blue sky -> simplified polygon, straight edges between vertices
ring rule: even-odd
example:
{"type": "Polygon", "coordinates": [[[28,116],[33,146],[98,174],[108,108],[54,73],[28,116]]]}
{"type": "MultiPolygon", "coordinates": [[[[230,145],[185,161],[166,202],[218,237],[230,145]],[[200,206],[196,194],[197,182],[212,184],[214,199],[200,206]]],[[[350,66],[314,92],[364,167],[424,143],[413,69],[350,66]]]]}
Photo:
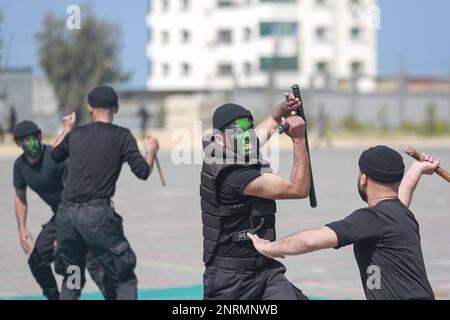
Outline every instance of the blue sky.
{"type": "MultiPolygon", "coordinates": [[[[412,74],[448,76],[450,71],[450,0],[378,0],[381,8],[381,29],[379,33],[379,73],[383,75],[398,72],[400,58],[403,54],[408,71],[412,74]]],[[[51,10],[60,15],[66,15],[66,8],[72,4],[81,4],[87,1],[69,0],[0,0],[0,7],[4,16],[4,20],[2,33],[6,41],[10,43],[9,50],[8,67],[32,66],[35,73],[42,73],[38,64],[37,49],[34,39],[34,35],[41,27],[42,20],[46,12],[51,10]]],[[[116,23],[122,28],[122,64],[125,69],[134,72],[126,87],[141,88],[145,86],[147,67],[145,52],[147,37],[145,18],[147,10],[147,0],[91,0],[95,14],[116,23]]]]}

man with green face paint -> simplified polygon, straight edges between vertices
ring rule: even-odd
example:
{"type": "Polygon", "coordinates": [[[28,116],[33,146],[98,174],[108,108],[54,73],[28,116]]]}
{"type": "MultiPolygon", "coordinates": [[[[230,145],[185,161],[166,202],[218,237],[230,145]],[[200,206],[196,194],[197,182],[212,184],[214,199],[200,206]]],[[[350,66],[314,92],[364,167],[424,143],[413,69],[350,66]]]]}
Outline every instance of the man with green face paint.
{"type": "Polygon", "coordinates": [[[237,118],[235,122],[229,125],[226,131],[228,135],[227,137],[228,141],[232,141],[235,148],[236,152],[245,157],[249,157],[251,152],[256,153],[258,150],[258,144],[254,129],[253,120],[249,118],[237,118]]]}
{"type": "Polygon", "coordinates": [[[204,274],[204,298],[218,300],[289,300],[308,299],[302,292],[288,281],[284,274],[286,269],[279,261],[266,258],[257,252],[246,233],[257,234],[268,240],[275,239],[275,216],[277,199],[299,199],[308,197],[310,183],[308,155],[305,142],[305,122],[299,117],[290,114],[300,106],[300,101],[292,95],[286,93],[285,98],[265,120],[255,127],[251,112],[237,104],[226,104],[220,107],[214,112],[213,119],[214,132],[202,138],[205,155],[202,169],[200,190],[204,241],[203,260],[206,268],[204,274]],[[270,166],[260,155],[259,148],[265,144],[276,131],[277,125],[289,123],[289,135],[293,141],[294,153],[294,163],[290,179],[286,179],[271,173],[270,166]]]}
{"type": "MultiPolygon", "coordinates": [[[[28,209],[27,196],[27,187],[29,187],[39,195],[51,208],[55,215],[61,201],[61,197],[67,172],[67,162],[57,164],[51,157],[51,147],[41,143],[41,131],[36,124],[30,121],[24,121],[17,124],[12,131],[17,146],[23,150],[23,154],[14,162],[13,183],[15,190],[15,208],[19,232],[20,243],[25,253],[30,255],[28,261],[31,272],[46,296],[50,301],[59,299],[59,293],[54,275],[50,265],[54,259],[54,245],[56,237],[56,230],[53,216],[48,223],[44,224],[41,231],[36,240],[33,249],[31,243],[33,239],[31,232],[27,229],[26,222],[28,209]]],[[[112,294],[105,284],[104,270],[91,254],[87,254],[88,268],[92,278],[103,292],[105,298],[110,299],[112,294]]]]}

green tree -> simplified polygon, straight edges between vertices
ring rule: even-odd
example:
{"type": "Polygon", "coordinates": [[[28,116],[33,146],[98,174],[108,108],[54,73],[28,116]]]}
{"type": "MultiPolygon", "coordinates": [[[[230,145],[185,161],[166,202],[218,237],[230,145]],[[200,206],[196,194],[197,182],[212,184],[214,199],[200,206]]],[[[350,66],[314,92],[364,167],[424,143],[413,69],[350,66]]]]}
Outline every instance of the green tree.
{"type": "Polygon", "coordinates": [[[114,24],[104,20],[99,20],[93,15],[90,7],[86,6],[81,9],[81,29],[69,30],[66,26],[66,16],[57,17],[52,13],[48,13],[44,19],[42,29],[36,35],[39,51],[40,64],[45,72],[50,83],[53,87],[59,102],[60,111],[66,109],[85,110],[86,96],[91,89],[100,84],[120,82],[127,80],[131,74],[122,71],[119,59],[120,43],[120,29],[114,24]]]}

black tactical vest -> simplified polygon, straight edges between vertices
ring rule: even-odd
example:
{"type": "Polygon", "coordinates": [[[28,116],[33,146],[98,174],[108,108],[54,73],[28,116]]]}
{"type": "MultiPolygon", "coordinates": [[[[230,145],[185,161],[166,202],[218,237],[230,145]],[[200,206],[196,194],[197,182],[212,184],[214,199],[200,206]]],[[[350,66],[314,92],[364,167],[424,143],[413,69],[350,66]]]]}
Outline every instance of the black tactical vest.
{"type": "Polygon", "coordinates": [[[202,166],[200,191],[204,241],[203,246],[203,261],[206,266],[210,264],[214,258],[217,247],[222,243],[230,241],[237,242],[246,241],[250,241],[247,237],[247,232],[258,234],[261,238],[273,241],[275,238],[275,219],[276,205],[275,201],[258,198],[253,198],[231,205],[222,205],[218,198],[218,189],[217,182],[220,175],[226,173],[227,169],[239,167],[244,167],[255,166],[266,172],[271,172],[269,164],[258,155],[257,159],[244,161],[243,157],[231,151],[219,146],[213,141],[213,135],[206,135],[203,139],[203,149],[205,153],[202,166]],[[222,219],[225,217],[237,216],[235,215],[244,215],[248,217],[250,223],[251,229],[243,230],[226,234],[223,230],[222,219]],[[215,152],[210,150],[220,150],[220,152],[215,152]]]}

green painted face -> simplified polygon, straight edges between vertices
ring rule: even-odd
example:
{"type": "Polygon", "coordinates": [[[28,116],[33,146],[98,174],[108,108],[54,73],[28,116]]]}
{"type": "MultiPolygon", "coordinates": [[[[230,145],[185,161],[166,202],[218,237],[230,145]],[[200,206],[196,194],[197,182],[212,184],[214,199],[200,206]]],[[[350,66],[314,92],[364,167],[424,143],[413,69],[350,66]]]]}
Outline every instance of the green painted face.
{"type": "Polygon", "coordinates": [[[41,151],[41,143],[37,138],[33,136],[29,136],[29,137],[24,138],[23,143],[24,152],[31,158],[35,159],[39,158],[41,151]]]}
{"type": "Polygon", "coordinates": [[[255,133],[253,129],[253,121],[248,118],[237,118],[228,128],[233,130],[232,134],[228,137],[235,140],[238,153],[244,156],[248,156],[252,150],[257,147],[256,144],[256,140],[255,133]]]}

